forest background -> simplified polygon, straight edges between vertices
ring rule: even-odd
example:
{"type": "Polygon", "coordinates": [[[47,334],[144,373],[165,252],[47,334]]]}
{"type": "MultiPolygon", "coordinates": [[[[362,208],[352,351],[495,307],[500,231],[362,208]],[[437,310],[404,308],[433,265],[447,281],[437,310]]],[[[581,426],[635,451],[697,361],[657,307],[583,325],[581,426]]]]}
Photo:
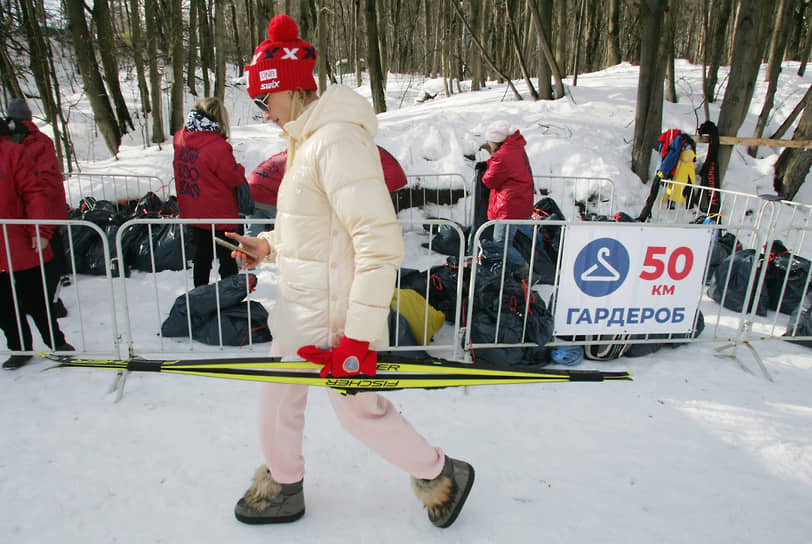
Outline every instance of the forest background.
{"type": "MultiPolygon", "coordinates": [[[[301,36],[316,46],[319,89],[336,82],[360,86],[365,72],[369,80],[374,108],[385,112],[384,90],[388,73],[415,74],[441,79],[444,94],[475,92],[493,80],[509,85],[514,100],[558,100],[568,96],[563,80],[569,75],[576,86],[579,73],[594,72],[625,61],[640,66],[631,168],[645,182],[651,174],[652,151],[662,130],[663,100],[678,102],[673,59],[682,58],[703,66],[703,103],[696,105],[697,126],[709,117],[708,104],[722,100],[717,123],[720,135],[780,139],[792,128],[794,144],[787,144],[775,166],[775,193],[791,200],[805,179],[812,164],[812,152],[804,144],[812,135],[812,109],[807,109],[809,90],[775,132],[766,135],[782,60],[800,60],[799,75],[804,74],[812,45],[810,0],[636,0],[303,0],[0,0],[0,111],[4,111],[11,98],[23,96],[36,101],[44,119],[51,127],[64,173],[80,168],[69,129],[73,104],[64,102],[61,86],[82,87],[93,110],[93,121],[111,156],[117,154],[124,134],[138,132],[146,145],[162,143],[183,125],[189,97],[223,96],[226,85],[238,84],[255,46],[266,37],[267,22],[277,13],[288,13],[298,21],[301,36]],[[753,134],[737,134],[752,100],[761,63],[767,63],[768,90],[753,134]],[[120,78],[135,78],[139,96],[124,97],[120,78]],[[730,65],[728,81],[719,81],[719,67],[730,65]],[[523,97],[511,81],[524,80],[527,91],[523,97]]],[[[722,183],[733,146],[722,145],[718,159],[722,183]]],[[[747,152],[755,158],[759,146],[750,144],[747,152]]]]}

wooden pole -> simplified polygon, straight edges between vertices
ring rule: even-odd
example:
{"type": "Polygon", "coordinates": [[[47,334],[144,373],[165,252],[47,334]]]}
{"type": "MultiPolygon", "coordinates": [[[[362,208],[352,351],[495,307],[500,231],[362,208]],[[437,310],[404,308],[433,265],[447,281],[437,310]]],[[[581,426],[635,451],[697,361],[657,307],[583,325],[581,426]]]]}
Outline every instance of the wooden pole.
{"type": "MultiPolygon", "coordinates": [[[[723,145],[752,145],[772,147],[805,148],[812,148],[812,140],[796,140],[774,139],[746,137],[737,137],[719,136],[719,143],[723,145]]],[[[692,135],[691,137],[698,143],[710,143],[708,136],[702,135],[692,135]]]]}

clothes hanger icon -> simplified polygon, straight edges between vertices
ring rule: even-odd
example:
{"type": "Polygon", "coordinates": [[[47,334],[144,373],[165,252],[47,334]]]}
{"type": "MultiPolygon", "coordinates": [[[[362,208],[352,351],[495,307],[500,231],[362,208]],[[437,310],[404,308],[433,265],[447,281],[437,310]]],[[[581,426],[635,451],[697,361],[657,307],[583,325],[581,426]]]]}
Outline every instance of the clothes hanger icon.
{"type": "Polygon", "coordinates": [[[589,282],[610,281],[616,281],[620,279],[620,273],[605,259],[611,255],[610,249],[604,246],[598,249],[597,254],[597,259],[598,263],[594,264],[581,274],[581,281],[589,282]],[[599,274],[595,272],[600,272],[599,274]]]}

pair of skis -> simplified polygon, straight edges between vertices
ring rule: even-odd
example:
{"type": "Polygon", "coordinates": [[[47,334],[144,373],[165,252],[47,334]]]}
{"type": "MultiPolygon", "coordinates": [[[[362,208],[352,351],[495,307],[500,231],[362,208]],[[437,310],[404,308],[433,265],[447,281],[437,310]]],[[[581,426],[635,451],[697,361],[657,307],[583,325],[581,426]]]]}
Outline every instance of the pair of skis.
{"type": "Polygon", "coordinates": [[[631,373],[623,371],[552,369],[547,370],[522,367],[499,367],[453,362],[437,358],[421,359],[406,357],[395,352],[379,352],[376,376],[359,375],[347,377],[321,377],[318,373],[322,366],[306,361],[292,361],[274,357],[258,357],[229,359],[213,358],[180,360],[128,359],[86,359],[65,355],[42,353],[43,356],[58,363],[51,368],[68,367],[100,368],[127,371],[193,375],[220,378],[329,387],[345,394],[369,391],[388,391],[406,389],[431,389],[475,385],[492,385],[561,382],[589,382],[631,380],[631,373]]]}

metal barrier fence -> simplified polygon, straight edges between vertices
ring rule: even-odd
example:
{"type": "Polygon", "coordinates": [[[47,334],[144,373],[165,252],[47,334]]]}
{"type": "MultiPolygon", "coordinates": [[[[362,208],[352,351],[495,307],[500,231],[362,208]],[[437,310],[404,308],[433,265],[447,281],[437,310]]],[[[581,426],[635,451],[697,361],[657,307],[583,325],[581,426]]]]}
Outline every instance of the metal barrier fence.
{"type": "MultiPolygon", "coordinates": [[[[467,180],[460,174],[440,173],[440,174],[407,175],[407,186],[393,193],[392,198],[399,218],[414,221],[422,217],[437,217],[457,222],[465,228],[473,227],[475,210],[473,179],[467,180]]],[[[546,197],[553,197],[568,221],[591,215],[611,216],[614,212],[614,183],[610,178],[591,177],[534,175],[534,201],[546,197]]]]}
{"type": "MultiPolygon", "coordinates": [[[[38,237],[42,226],[62,227],[67,231],[68,249],[71,256],[67,262],[68,270],[63,273],[47,266],[42,248],[38,249],[38,272],[42,282],[36,287],[43,290],[43,299],[53,301],[62,296],[72,315],[70,320],[59,322],[67,341],[73,345],[79,353],[120,356],[119,324],[121,317],[117,315],[116,297],[111,266],[104,266],[98,270],[99,276],[93,282],[87,281],[87,277],[78,273],[76,255],[84,249],[73,245],[76,233],[80,232],[96,241],[96,249],[105,263],[112,263],[109,239],[100,227],[87,221],[20,220],[0,219],[0,234],[3,240],[10,269],[14,269],[13,249],[9,245],[8,230],[10,226],[17,225],[33,226],[38,237]],[[99,305],[94,305],[92,314],[87,308],[94,300],[100,301],[99,305]]],[[[2,310],[13,316],[12,323],[20,330],[20,316],[27,321],[26,314],[19,311],[22,295],[10,286],[16,283],[15,272],[0,272],[0,280],[3,289],[8,288],[12,304],[2,310]]],[[[56,307],[49,304],[42,308],[29,309],[26,313],[45,312],[48,322],[47,330],[38,330],[43,343],[33,334],[34,349],[14,351],[0,349],[4,353],[35,355],[38,346],[45,344],[45,338],[54,338],[54,331],[50,323],[56,307]]]]}
{"type": "MultiPolygon", "coordinates": [[[[579,345],[616,341],[628,344],[671,344],[683,342],[712,342],[734,347],[755,340],[788,340],[784,333],[794,334],[793,340],[812,342],[812,335],[798,334],[804,325],[801,310],[810,297],[811,272],[808,259],[812,251],[808,238],[812,222],[812,207],[727,191],[718,191],[720,210],[707,225],[696,222],[710,210],[670,206],[659,200],[653,211],[652,223],[590,223],[598,234],[602,226],[646,230],[657,236],[657,230],[678,226],[686,231],[711,231],[707,266],[702,272],[703,291],[696,302],[704,317],[704,331],[697,339],[679,335],[624,335],[620,338],[602,338],[598,327],[591,338],[556,335],[548,346],[579,345]],[[731,256],[751,254],[751,259],[742,265],[731,256]],[[730,302],[734,294],[743,302],[738,307],[730,302]]],[[[66,225],[72,283],[61,292],[69,311],[64,330],[69,341],[83,354],[119,356],[123,353],[145,355],[156,353],[178,355],[205,351],[225,354],[264,353],[268,345],[254,342],[250,335],[241,346],[201,344],[190,335],[168,339],[159,334],[161,325],[174,301],[192,289],[186,248],[189,224],[214,223],[226,220],[174,219],[133,219],[112,231],[85,221],[40,221],[0,220],[1,233],[7,238],[6,225],[66,225]],[[176,270],[159,270],[155,263],[161,241],[175,242],[181,263],[176,270]],[[128,272],[133,256],[127,250],[128,237],[140,232],[141,267],[128,272]],[[89,246],[103,264],[87,272],[77,260],[86,257],[89,246]],[[92,238],[92,244],[75,247],[78,231],[92,238]]],[[[428,304],[408,326],[421,343],[400,344],[403,322],[394,321],[395,349],[410,350],[427,348],[437,355],[460,360],[470,359],[470,350],[536,346],[527,336],[530,305],[540,299],[554,316],[562,277],[561,252],[546,255],[549,277],[535,282],[535,265],[552,232],[561,242],[569,236],[573,222],[517,220],[486,223],[474,233],[475,249],[485,233],[498,223],[525,228],[529,267],[523,280],[533,287],[520,293],[507,293],[522,320],[511,324],[514,339],[507,341],[500,335],[504,311],[501,302],[509,286],[506,247],[496,248],[500,256],[490,262],[499,279],[491,298],[498,302],[495,308],[479,308],[475,300],[485,278],[482,267],[471,266],[480,261],[466,252],[464,232],[456,222],[445,219],[426,219],[424,210],[414,209],[416,218],[400,217],[407,248],[407,260],[398,277],[397,288],[414,288],[433,306],[440,295],[449,295],[441,329],[430,324],[428,304]],[[492,339],[472,340],[470,327],[487,311],[493,311],[496,325],[492,339]],[[443,231],[453,248],[439,247],[437,235],[443,231]]],[[[250,272],[259,275],[256,291],[246,290],[246,298],[272,307],[275,293],[275,268],[264,266],[250,272]]],[[[394,307],[401,313],[403,292],[397,290],[394,307]]],[[[268,219],[228,221],[245,224],[268,223],[268,219]]]]}
{"type": "Polygon", "coordinates": [[[137,175],[122,173],[96,173],[74,172],[64,180],[64,185],[67,202],[73,207],[78,207],[82,198],[92,197],[98,200],[107,200],[115,203],[140,198],[149,192],[153,192],[165,201],[170,195],[174,194],[174,183],[168,183],[156,176],[137,175]]]}
{"type": "Polygon", "coordinates": [[[437,174],[423,174],[407,176],[407,185],[391,194],[392,199],[398,218],[405,221],[404,227],[409,228],[420,225],[419,220],[426,218],[440,218],[454,221],[468,228],[472,224],[473,206],[469,184],[461,174],[443,173],[437,174]]]}
{"type": "Polygon", "coordinates": [[[539,175],[533,177],[536,200],[543,197],[550,197],[554,199],[563,213],[566,219],[571,221],[581,217],[592,215],[612,216],[614,212],[614,198],[615,188],[614,183],[610,178],[566,176],[539,175]]]}
{"type": "MultiPolygon", "coordinates": [[[[168,337],[161,334],[162,326],[176,301],[185,302],[185,308],[191,307],[189,294],[193,289],[191,257],[188,251],[191,238],[190,225],[208,223],[213,220],[166,218],[135,218],[107,230],[91,222],[78,220],[56,221],[0,220],[0,235],[11,225],[64,225],[67,231],[65,236],[69,270],[64,275],[70,279],[68,287],[63,287],[52,300],[61,297],[69,314],[59,321],[67,340],[75,345],[77,352],[87,356],[108,357],[160,355],[174,357],[200,352],[216,352],[221,355],[266,354],[269,346],[267,342],[256,342],[251,333],[237,346],[224,342],[222,314],[228,310],[221,304],[219,290],[215,288],[212,320],[220,340],[209,344],[202,343],[193,332],[197,326],[189,313],[182,314],[186,332],[179,336],[168,337]],[[166,266],[167,250],[172,254],[172,264],[166,266]]],[[[448,255],[434,250],[434,239],[441,228],[463,239],[463,233],[459,226],[446,220],[424,219],[413,222],[401,219],[411,269],[403,268],[398,275],[392,309],[399,315],[405,314],[406,298],[402,290],[407,288],[405,274],[409,275],[409,289],[425,287],[424,296],[431,289],[432,281],[430,270],[447,262],[448,255]]],[[[425,303],[418,313],[412,308],[409,321],[394,320],[392,350],[413,351],[429,345],[450,358],[459,357],[460,297],[458,292],[455,304],[441,320],[438,328],[436,312],[425,303]],[[407,344],[401,342],[405,336],[413,340],[407,344]],[[436,315],[429,320],[429,311],[436,315]]],[[[275,266],[263,266],[244,272],[260,278],[254,287],[245,282],[245,301],[256,301],[269,310],[275,299],[275,266]]],[[[0,348],[0,353],[18,353],[35,354],[40,349],[49,349],[34,337],[34,350],[14,351],[0,348]]],[[[230,223],[249,224],[274,222],[267,219],[228,219],[230,223]]],[[[453,257],[458,261],[463,261],[464,244],[458,244],[453,257]]],[[[212,285],[218,278],[216,262],[212,271],[212,285]]],[[[247,320],[251,321],[252,306],[247,304],[247,320]]],[[[21,305],[15,297],[11,306],[18,309],[21,305]]],[[[46,263],[41,262],[40,273],[44,275],[46,263]]],[[[6,249],[12,264],[11,249],[6,249]]],[[[54,311],[50,304],[45,311],[54,311]]]]}

